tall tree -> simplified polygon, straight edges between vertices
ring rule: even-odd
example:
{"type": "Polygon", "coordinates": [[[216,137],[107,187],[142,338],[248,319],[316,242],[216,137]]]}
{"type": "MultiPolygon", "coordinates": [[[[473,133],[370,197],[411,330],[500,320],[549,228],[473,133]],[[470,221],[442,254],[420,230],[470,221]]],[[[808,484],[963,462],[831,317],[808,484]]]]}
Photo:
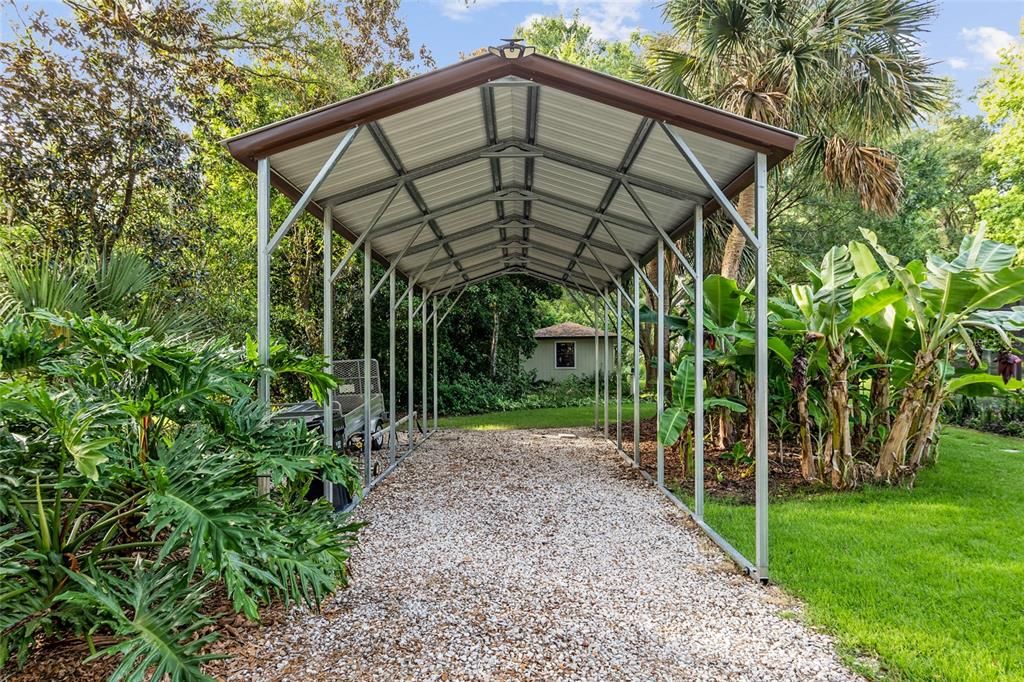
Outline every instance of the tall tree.
{"type": "MultiPolygon", "coordinates": [[[[989,143],[984,156],[985,168],[994,178],[993,185],[979,192],[974,198],[980,218],[986,221],[988,234],[995,239],[1024,248],[1024,43],[1005,50],[991,77],[980,90],[979,103],[991,124],[998,127],[989,143]]],[[[1024,249],[1018,251],[1018,262],[1024,262],[1024,249]]]]}
{"type": "MultiPolygon", "coordinates": [[[[790,128],[805,135],[789,171],[804,177],[822,174],[831,186],[856,192],[863,208],[886,214],[896,211],[902,188],[896,157],[883,146],[893,133],[906,129],[923,114],[938,109],[944,99],[942,82],[930,74],[930,65],[921,53],[919,35],[936,10],[931,0],[793,0],[669,0],[663,10],[672,32],[654,40],[647,56],[646,81],[655,87],[775,125],[790,128]]],[[[746,239],[734,225],[724,250],[720,272],[730,278],[738,277],[746,239]]],[[[739,196],[738,207],[745,220],[753,222],[753,195],[750,189],[739,196]]]]}
{"type": "Polygon", "coordinates": [[[804,261],[817,262],[834,246],[860,238],[860,228],[871,229],[895,256],[906,262],[930,252],[946,257],[954,256],[964,235],[974,230],[978,218],[971,197],[990,185],[992,175],[983,168],[982,157],[992,131],[980,117],[944,114],[929,121],[930,125],[914,129],[893,142],[891,149],[899,160],[904,195],[895,214],[888,217],[864,210],[855,195],[833,192],[820,181],[798,203],[779,212],[772,220],[772,246],[773,272],[790,281],[801,281],[806,275],[804,261]]]}
{"type": "MultiPolygon", "coordinates": [[[[41,12],[23,21],[12,7],[13,39],[0,44],[0,132],[7,143],[0,148],[0,196],[8,226],[0,244],[15,255],[41,243],[56,261],[106,259],[115,248],[136,251],[155,264],[181,305],[195,307],[224,331],[247,331],[253,313],[244,294],[251,286],[255,250],[250,175],[227,158],[218,141],[224,137],[388,82],[407,73],[413,54],[395,2],[352,0],[341,5],[321,0],[282,1],[104,0],[93,2],[66,1],[66,11],[52,17],[41,12]]],[[[309,288],[302,266],[317,261],[306,222],[287,246],[289,276],[309,288]]],[[[296,327],[309,326],[307,313],[296,327]]]]}
{"type": "Polygon", "coordinates": [[[639,32],[633,34],[628,41],[614,41],[595,38],[589,25],[582,21],[578,9],[570,18],[562,15],[536,17],[516,28],[515,35],[524,39],[526,43],[535,46],[540,53],[562,60],[625,79],[635,76],[640,64],[639,58],[640,40],[639,32]]]}

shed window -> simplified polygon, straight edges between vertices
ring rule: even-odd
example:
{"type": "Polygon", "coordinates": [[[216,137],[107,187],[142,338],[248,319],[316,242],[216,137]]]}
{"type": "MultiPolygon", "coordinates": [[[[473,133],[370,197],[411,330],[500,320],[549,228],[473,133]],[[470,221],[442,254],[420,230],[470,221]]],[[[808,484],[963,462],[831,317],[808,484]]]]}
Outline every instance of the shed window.
{"type": "Polygon", "coordinates": [[[572,369],[576,368],[575,355],[576,346],[575,342],[556,342],[555,347],[555,364],[556,368],[568,369],[572,369]]]}

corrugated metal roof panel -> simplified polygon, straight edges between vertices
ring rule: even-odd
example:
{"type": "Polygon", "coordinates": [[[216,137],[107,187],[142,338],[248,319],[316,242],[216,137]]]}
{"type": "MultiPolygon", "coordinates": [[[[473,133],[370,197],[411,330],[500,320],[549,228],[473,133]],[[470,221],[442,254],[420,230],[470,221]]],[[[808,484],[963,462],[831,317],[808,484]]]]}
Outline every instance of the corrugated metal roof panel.
{"type": "MultiPolygon", "coordinates": [[[[394,176],[394,172],[368,132],[362,130],[339,161],[333,173],[326,179],[314,198],[318,200],[336,195],[341,192],[350,190],[370,182],[394,176]]],[[[316,166],[307,159],[305,163],[316,166]]]]}
{"type": "Polygon", "coordinates": [[[538,220],[563,229],[573,230],[582,236],[591,221],[589,217],[562,208],[538,201],[533,201],[531,211],[531,218],[538,220]]]}
{"type": "MultiPolygon", "coordinates": [[[[390,177],[395,175],[367,132],[361,130],[341,159],[331,175],[326,179],[314,198],[319,199],[365,183],[390,177]]],[[[339,133],[269,157],[271,167],[294,186],[304,191],[309,185],[338,145],[346,133],[339,133]]]]}
{"type": "Polygon", "coordinates": [[[539,101],[537,143],[614,167],[620,164],[642,119],[634,114],[547,87],[541,87],[539,101]]]}
{"type": "MultiPolygon", "coordinates": [[[[335,209],[334,215],[353,231],[360,233],[367,227],[393,190],[389,189],[339,205],[335,209]]],[[[419,210],[406,191],[400,190],[394,197],[380,220],[380,224],[384,225],[421,215],[419,210]]]]}
{"type": "MultiPolygon", "coordinates": [[[[386,256],[395,256],[405,248],[416,233],[420,225],[416,224],[408,228],[371,239],[374,251],[386,256]]],[[[435,242],[435,238],[429,226],[425,225],[420,231],[410,248],[417,246],[435,242]]]]}
{"type": "Polygon", "coordinates": [[[466,254],[486,244],[500,242],[500,233],[498,229],[494,230],[480,233],[456,242],[451,245],[456,257],[460,257],[460,254],[466,254]]]}
{"type": "Polygon", "coordinates": [[[520,86],[502,86],[493,88],[495,103],[495,114],[498,138],[504,140],[525,138],[527,95],[527,88],[520,86]]]}
{"type": "Polygon", "coordinates": [[[494,201],[485,201],[482,203],[438,218],[437,223],[445,236],[488,221],[494,221],[498,218],[494,201]]]}
{"type": "Polygon", "coordinates": [[[414,184],[429,208],[434,209],[457,202],[462,199],[486,193],[493,190],[489,159],[479,159],[442,172],[433,174],[418,180],[414,184]]]}
{"type": "MultiPolygon", "coordinates": [[[[653,131],[630,170],[638,174],[705,197],[711,197],[710,193],[690,167],[683,156],[658,125],[653,131]]],[[[721,188],[754,162],[754,153],[746,149],[689,131],[673,128],[684,140],[721,188]]]]}
{"type": "Polygon", "coordinates": [[[574,253],[579,244],[580,242],[546,232],[540,229],[535,229],[531,231],[531,241],[547,245],[568,253],[574,253]]]}
{"type": "Polygon", "coordinates": [[[525,164],[523,158],[504,158],[500,160],[502,187],[519,186],[525,183],[525,164]]]}
{"type": "MultiPolygon", "coordinates": [[[[633,189],[658,225],[667,231],[677,226],[681,220],[684,212],[688,214],[692,209],[694,204],[690,202],[684,202],[634,186],[633,189]]],[[[620,188],[616,193],[610,206],[608,213],[628,218],[643,225],[649,224],[645,215],[625,188],[620,188]]]]}
{"type": "Polygon", "coordinates": [[[605,177],[545,158],[536,158],[533,188],[538,191],[572,199],[575,202],[596,208],[609,187],[610,181],[605,177]]]}
{"type": "Polygon", "coordinates": [[[486,144],[486,134],[479,91],[474,88],[383,119],[380,124],[406,169],[412,169],[486,144]]]}

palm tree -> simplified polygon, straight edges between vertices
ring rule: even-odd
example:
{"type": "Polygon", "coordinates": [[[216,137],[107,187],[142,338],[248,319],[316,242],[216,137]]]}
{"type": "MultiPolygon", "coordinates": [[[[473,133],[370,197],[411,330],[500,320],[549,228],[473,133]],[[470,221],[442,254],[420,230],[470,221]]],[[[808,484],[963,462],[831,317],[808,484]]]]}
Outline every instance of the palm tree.
{"type": "MultiPolygon", "coordinates": [[[[921,115],[939,109],[945,100],[943,81],[933,76],[916,37],[936,11],[932,0],[668,0],[663,13],[673,33],[655,38],[645,60],[644,80],[654,87],[744,115],[755,120],[792,129],[806,136],[786,170],[799,180],[821,175],[832,188],[856,192],[864,209],[890,215],[897,208],[902,189],[897,160],[883,145],[895,134],[910,127],[921,115]]],[[[734,225],[724,247],[720,273],[735,280],[739,273],[745,242],[742,232],[734,225]]],[[[753,223],[753,193],[749,189],[739,195],[738,210],[746,221],[753,223]]]]}

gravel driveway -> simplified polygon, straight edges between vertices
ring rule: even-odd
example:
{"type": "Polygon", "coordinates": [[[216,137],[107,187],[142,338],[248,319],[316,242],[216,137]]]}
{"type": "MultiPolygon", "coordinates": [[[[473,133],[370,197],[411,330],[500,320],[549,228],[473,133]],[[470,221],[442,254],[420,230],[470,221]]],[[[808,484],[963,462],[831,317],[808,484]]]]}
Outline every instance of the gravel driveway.
{"type": "Polygon", "coordinates": [[[219,665],[215,674],[233,679],[328,680],[858,680],[839,663],[830,640],[785,616],[796,608],[783,594],[735,574],[718,550],[684,522],[683,515],[630,469],[612,447],[588,430],[577,430],[577,438],[560,438],[558,431],[438,432],[356,511],[368,523],[352,563],[353,585],[325,604],[323,616],[296,611],[276,624],[243,632],[236,659],[219,665]]]}

